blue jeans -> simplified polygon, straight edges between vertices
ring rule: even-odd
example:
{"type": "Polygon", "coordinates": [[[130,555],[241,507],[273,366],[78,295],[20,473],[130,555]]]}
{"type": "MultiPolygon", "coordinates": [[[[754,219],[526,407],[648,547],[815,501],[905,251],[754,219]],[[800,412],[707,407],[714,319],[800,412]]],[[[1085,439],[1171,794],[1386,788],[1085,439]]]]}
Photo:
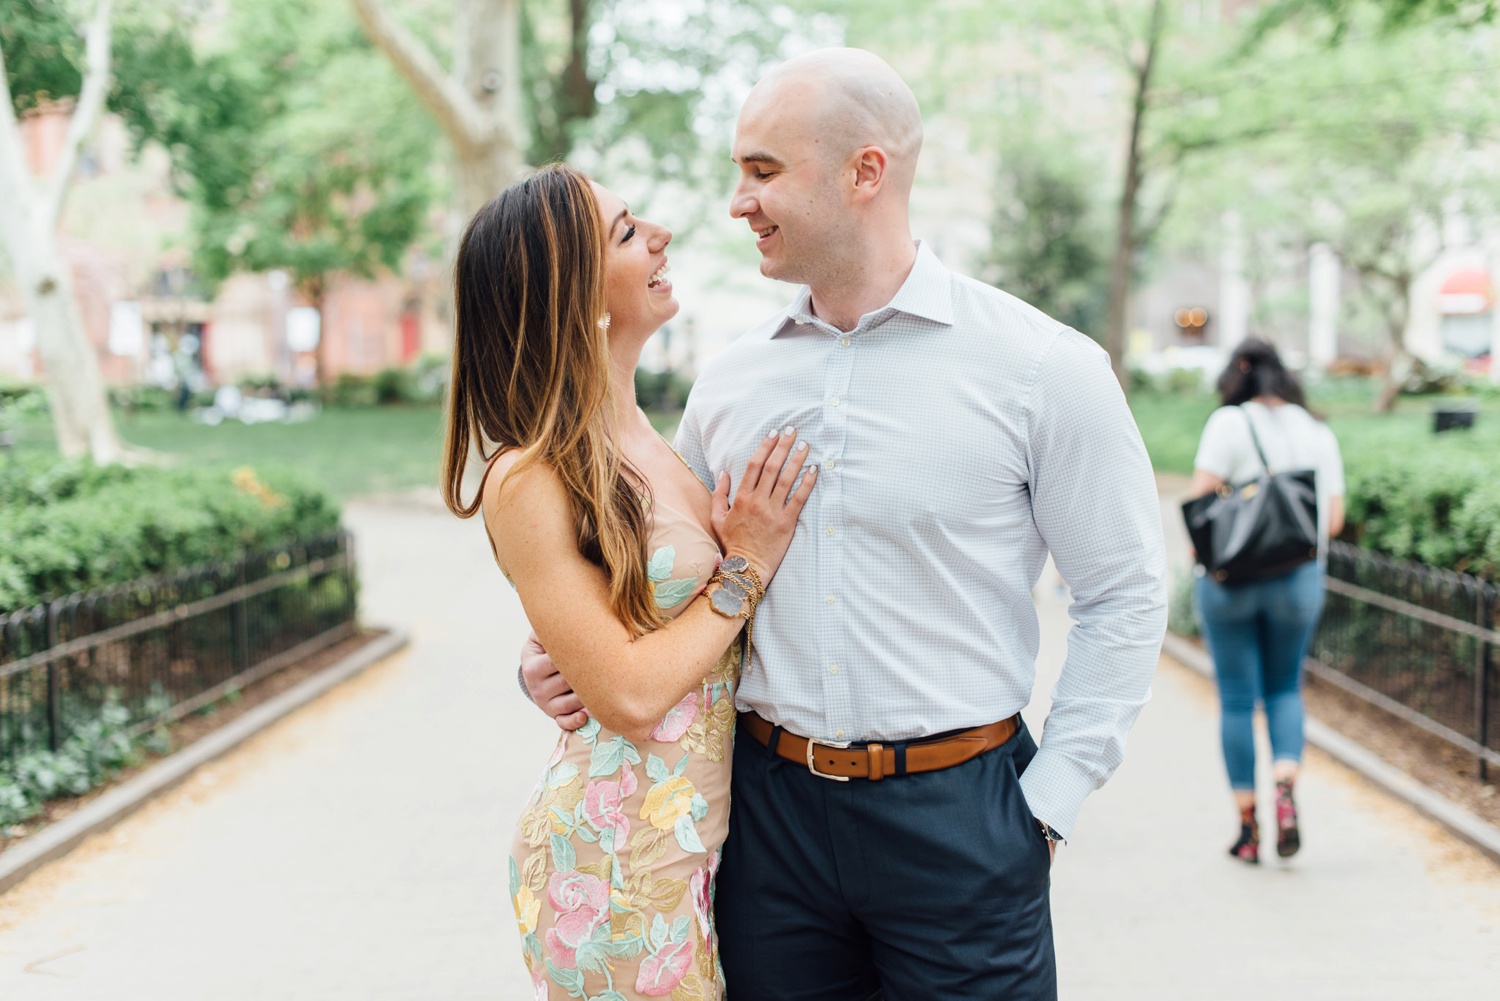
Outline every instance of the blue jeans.
{"type": "Polygon", "coordinates": [[[1196,603],[1205,638],[1214,661],[1221,707],[1221,741],[1230,784],[1234,791],[1255,790],[1255,751],[1252,722],[1257,699],[1265,706],[1274,761],[1300,762],[1303,750],[1304,710],[1301,692],[1303,661],[1324,605],[1323,569],[1313,561],[1285,576],[1269,580],[1225,586],[1206,576],[1198,578],[1195,588],[1196,603]]]}

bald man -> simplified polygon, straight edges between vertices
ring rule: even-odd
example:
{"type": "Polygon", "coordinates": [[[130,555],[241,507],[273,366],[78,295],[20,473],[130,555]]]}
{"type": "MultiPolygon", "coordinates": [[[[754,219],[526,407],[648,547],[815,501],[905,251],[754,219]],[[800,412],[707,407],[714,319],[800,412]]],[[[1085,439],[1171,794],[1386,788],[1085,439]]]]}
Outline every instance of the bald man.
{"type": "MultiPolygon", "coordinates": [[[[1120,765],[1127,733],[1146,700],[1165,627],[1164,549],[1152,469],[1105,353],[1089,339],[1003,292],[949,271],[911,233],[907,209],[923,133],[915,96],[888,64],[866,51],[831,48],[790,60],[759,81],[741,110],[732,155],[742,173],[729,210],[753,231],[764,275],[803,286],[790,306],[737,341],[708,364],[690,395],[676,447],[705,482],[739,469],[770,428],[794,426],[822,469],[790,550],[754,618],[753,645],[739,681],[731,824],[719,873],[715,911],[727,984],[734,1001],[1030,1001],[1057,997],[1048,890],[1056,843],[1072,831],[1083,800],[1120,765]],[[1031,597],[1049,552],[1074,595],[1067,656],[1039,747],[1018,715],[1032,695],[1040,630],[1031,597]]],[[[531,655],[522,672],[533,699],[569,726],[580,707],[543,656],[531,655]]]]}

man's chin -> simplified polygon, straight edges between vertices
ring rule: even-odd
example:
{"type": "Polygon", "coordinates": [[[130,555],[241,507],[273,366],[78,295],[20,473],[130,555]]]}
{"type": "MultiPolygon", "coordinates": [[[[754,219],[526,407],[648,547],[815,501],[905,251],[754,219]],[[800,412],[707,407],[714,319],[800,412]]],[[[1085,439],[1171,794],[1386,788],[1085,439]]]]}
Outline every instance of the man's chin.
{"type": "Polygon", "coordinates": [[[763,256],[759,266],[761,274],[769,279],[797,284],[801,283],[800,279],[793,273],[796,269],[789,269],[785,263],[774,258],[763,256]]]}

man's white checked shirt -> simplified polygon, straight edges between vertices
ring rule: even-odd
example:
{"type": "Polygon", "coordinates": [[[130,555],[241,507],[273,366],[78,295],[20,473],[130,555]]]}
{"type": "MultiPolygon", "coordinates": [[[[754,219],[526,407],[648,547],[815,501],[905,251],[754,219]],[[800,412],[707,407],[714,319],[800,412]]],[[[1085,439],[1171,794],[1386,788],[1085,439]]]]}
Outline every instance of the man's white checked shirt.
{"type": "Polygon", "coordinates": [[[754,648],[739,689],[738,704],[798,734],[831,741],[895,741],[980,725],[1011,716],[1030,702],[1040,633],[1031,595],[1050,551],[1074,598],[1067,656],[1036,756],[1021,780],[1032,813],[1067,835],[1086,796],[1106,780],[1122,760],[1127,733],[1147,699],[1165,627],[1165,562],[1161,520],[1151,465],[1105,353],[1092,341],[1009,295],[949,271],[922,245],[912,271],[895,298],[846,334],[812,316],[806,287],[784,312],[736,341],[709,364],[694,387],[678,434],[677,449],[706,483],[724,469],[737,486],[751,452],[771,428],[795,426],[821,472],[790,549],[755,617],[754,648]]]}

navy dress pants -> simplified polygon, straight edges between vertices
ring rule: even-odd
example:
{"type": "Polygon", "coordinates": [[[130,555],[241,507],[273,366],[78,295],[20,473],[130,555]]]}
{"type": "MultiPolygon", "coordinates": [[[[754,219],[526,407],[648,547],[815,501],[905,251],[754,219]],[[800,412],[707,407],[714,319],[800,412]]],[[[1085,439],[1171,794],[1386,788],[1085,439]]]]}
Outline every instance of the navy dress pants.
{"type": "Polygon", "coordinates": [[[1055,1001],[1057,993],[1049,900],[1050,862],[1047,841],[1025,802],[1018,780],[1037,748],[1025,726],[1004,745],[949,770],[838,783],[812,774],[806,767],[781,758],[741,729],[735,744],[730,828],[717,881],[715,912],[729,1001],[1055,1001]]]}

